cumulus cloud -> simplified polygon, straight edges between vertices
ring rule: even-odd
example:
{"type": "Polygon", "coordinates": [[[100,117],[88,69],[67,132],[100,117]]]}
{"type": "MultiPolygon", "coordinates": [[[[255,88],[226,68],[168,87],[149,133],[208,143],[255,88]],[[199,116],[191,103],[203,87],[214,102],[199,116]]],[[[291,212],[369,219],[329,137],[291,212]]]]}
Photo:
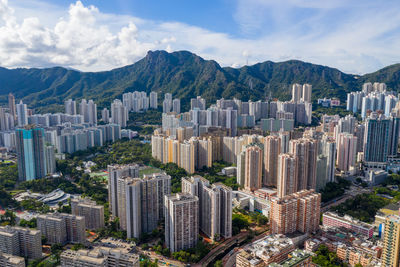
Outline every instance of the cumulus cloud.
{"type": "Polygon", "coordinates": [[[236,0],[236,11],[233,15],[237,24],[232,27],[240,27],[242,33],[234,37],[228,34],[217,32],[175,21],[152,21],[132,16],[104,13],[93,5],[86,6],[80,1],[71,4],[67,11],[39,0],[22,0],[30,3],[18,6],[15,1],[0,0],[0,65],[6,67],[46,67],[59,65],[87,71],[107,70],[133,63],[145,56],[148,50],[162,49],[168,51],[189,50],[207,59],[213,59],[225,66],[241,66],[267,60],[281,61],[291,59],[297,59],[336,67],[346,72],[365,73],[400,60],[400,56],[397,52],[400,42],[400,16],[397,12],[399,5],[396,1],[387,0],[385,9],[373,0],[358,1],[334,0],[325,1],[313,0],[292,0],[284,1],[262,0],[236,0]]]}
{"type": "Polygon", "coordinates": [[[133,63],[143,56],[148,50],[156,48],[157,41],[149,42],[143,42],[138,39],[138,28],[134,23],[129,21],[115,33],[111,31],[107,25],[101,23],[99,19],[102,15],[95,6],[85,6],[79,1],[70,5],[68,15],[64,18],[60,18],[53,28],[43,26],[37,17],[24,18],[22,22],[17,24],[13,9],[9,7],[7,0],[0,0],[0,13],[3,24],[0,28],[0,61],[2,66],[9,67],[42,67],[59,65],[86,70],[103,70],[133,63]]]}

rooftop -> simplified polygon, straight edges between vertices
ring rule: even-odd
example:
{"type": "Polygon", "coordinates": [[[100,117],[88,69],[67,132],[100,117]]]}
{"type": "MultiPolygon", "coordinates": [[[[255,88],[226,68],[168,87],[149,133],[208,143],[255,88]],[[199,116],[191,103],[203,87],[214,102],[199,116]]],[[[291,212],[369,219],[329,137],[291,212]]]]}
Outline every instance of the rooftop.
{"type": "Polygon", "coordinates": [[[289,256],[289,258],[280,264],[274,263],[269,265],[269,267],[286,267],[299,266],[300,263],[306,260],[311,257],[311,254],[302,250],[296,249],[298,250],[293,251],[289,256]]]}
{"type": "Polygon", "coordinates": [[[284,235],[276,234],[274,235],[270,235],[253,243],[245,248],[246,251],[254,257],[263,258],[265,259],[281,253],[285,249],[295,246],[292,240],[284,235]]]}
{"type": "Polygon", "coordinates": [[[349,223],[355,225],[370,229],[370,228],[374,228],[373,227],[372,225],[358,220],[352,217],[347,215],[343,216],[341,216],[335,213],[331,212],[326,212],[322,215],[325,216],[327,216],[335,218],[349,223]]]}

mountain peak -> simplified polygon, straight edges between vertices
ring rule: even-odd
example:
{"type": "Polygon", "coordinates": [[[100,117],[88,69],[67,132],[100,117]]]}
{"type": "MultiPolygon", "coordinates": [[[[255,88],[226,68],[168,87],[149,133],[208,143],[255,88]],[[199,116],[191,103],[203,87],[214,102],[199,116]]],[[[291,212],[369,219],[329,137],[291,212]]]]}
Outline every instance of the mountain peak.
{"type": "Polygon", "coordinates": [[[170,53],[162,50],[148,51],[146,56],[134,64],[109,71],[97,72],[79,72],[60,68],[38,69],[0,69],[0,100],[5,104],[7,100],[7,94],[12,91],[18,99],[22,99],[32,108],[36,108],[38,112],[61,111],[64,100],[70,98],[93,98],[100,108],[109,106],[111,101],[116,98],[120,98],[123,93],[137,90],[146,92],[155,91],[159,92],[162,99],[164,93],[169,92],[175,97],[182,98],[182,109],[187,109],[191,98],[199,95],[205,98],[207,102],[211,103],[220,98],[239,98],[245,101],[263,99],[270,94],[274,97],[284,100],[290,98],[290,86],[294,83],[309,83],[313,85],[313,98],[324,97],[339,97],[343,102],[346,97],[346,92],[360,90],[363,82],[368,81],[386,82],[389,88],[395,90],[400,89],[400,65],[394,65],[368,75],[358,76],[343,73],[336,69],[295,60],[277,63],[269,61],[239,68],[220,67],[218,63],[212,60],[206,60],[188,51],[179,51],[170,53]]]}

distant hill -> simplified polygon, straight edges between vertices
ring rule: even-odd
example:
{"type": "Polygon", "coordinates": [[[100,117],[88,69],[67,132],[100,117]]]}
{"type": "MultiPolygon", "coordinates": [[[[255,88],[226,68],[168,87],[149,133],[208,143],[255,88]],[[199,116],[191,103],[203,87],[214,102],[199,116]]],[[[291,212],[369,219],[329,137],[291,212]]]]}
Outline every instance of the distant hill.
{"type": "Polygon", "coordinates": [[[160,93],[159,99],[168,91],[175,97],[181,98],[183,107],[188,107],[190,98],[201,95],[210,103],[222,97],[227,98],[236,97],[245,100],[254,100],[263,99],[270,95],[275,98],[289,99],[291,92],[290,86],[294,83],[309,83],[313,85],[313,98],[326,97],[338,97],[344,102],[347,92],[361,89],[361,84],[367,81],[386,82],[389,88],[400,91],[400,64],[390,66],[373,73],[360,76],[344,73],[334,68],[293,60],[276,63],[269,61],[239,68],[222,67],[216,62],[212,60],[207,60],[187,51],[168,53],[164,51],[149,51],[145,57],[134,64],[108,71],[98,72],[81,72],[60,67],[41,69],[12,69],[0,68],[0,102],[6,103],[6,97],[9,92],[14,93],[17,99],[23,99],[29,106],[40,112],[53,111],[61,111],[64,100],[70,98],[78,99],[82,98],[93,99],[97,102],[99,107],[108,107],[111,101],[124,93],[136,90],[141,91],[156,91],[160,93]]]}

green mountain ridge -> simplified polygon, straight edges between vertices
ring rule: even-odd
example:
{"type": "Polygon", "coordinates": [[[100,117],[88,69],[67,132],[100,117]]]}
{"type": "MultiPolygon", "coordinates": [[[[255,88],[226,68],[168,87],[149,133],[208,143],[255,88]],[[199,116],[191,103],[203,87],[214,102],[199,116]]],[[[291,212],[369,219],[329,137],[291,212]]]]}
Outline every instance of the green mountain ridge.
{"type": "Polygon", "coordinates": [[[0,102],[5,104],[7,100],[7,94],[13,92],[17,99],[22,99],[30,107],[39,112],[46,112],[63,111],[63,101],[69,98],[78,99],[84,98],[94,99],[99,108],[108,107],[113,99],[120,98],[123,93],[136,90],[149,92],[154,91],[159,92],[159,99],[163,98],[164,93],[169,92],[175,97],[181,98],[183,109],[187,108],[191,98],[201,94],[209,104],[222,97],[258,100],[270,96],[284,100],[290,99],[291,89],[291,83],[309,83],[313,85],[313,99],[324,97],[337,97],[344,101],[347,92],[359,90],[364,82],[385,82],[391,90],[400,91],[400,64],[391,65],[376,72],[360,76],[344,73],[337,69],[295,60],[291,60],[277,63],[269,61],[239,68],[223,67],[213,60],[206,60],[188,51],[181,51],[170,53],[163,51],[149,51],[145,57],[134,64],[108,71],[96,72],[84,72],[58,67],[39,69],[35,68],[29,69],[20,68],[16,69],[0,68],[0,102]]]}

